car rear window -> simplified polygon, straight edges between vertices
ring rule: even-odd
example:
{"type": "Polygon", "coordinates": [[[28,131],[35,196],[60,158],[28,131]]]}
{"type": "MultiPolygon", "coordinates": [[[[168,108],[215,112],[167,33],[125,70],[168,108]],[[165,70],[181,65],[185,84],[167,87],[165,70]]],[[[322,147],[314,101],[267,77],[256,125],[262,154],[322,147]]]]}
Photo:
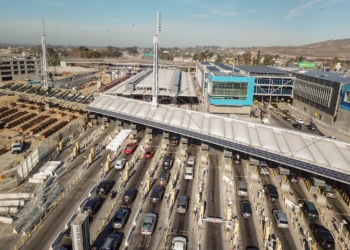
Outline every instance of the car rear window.
{"type": "Polygon", "coordinates": [[[280,224],[288,224],[288,222],[283,220],[280,220],[280,224]]]}

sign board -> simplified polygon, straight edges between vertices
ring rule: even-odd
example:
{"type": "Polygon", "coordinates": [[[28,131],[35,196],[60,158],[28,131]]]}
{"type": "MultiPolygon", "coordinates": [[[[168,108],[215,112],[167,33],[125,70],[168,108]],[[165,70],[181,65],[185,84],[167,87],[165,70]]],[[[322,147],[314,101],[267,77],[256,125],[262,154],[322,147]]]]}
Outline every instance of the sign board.
{"type": "Polygon", "coordinates": [[[314,68],[316,67],[316,63],[314,62],[299,62],[298,65],[299,68],[314,68]]]}
{"type": "Polygon", "coordinates": [[[89,118],[92,119],[96,119],[96,115],[89,115],[89,118]]]}

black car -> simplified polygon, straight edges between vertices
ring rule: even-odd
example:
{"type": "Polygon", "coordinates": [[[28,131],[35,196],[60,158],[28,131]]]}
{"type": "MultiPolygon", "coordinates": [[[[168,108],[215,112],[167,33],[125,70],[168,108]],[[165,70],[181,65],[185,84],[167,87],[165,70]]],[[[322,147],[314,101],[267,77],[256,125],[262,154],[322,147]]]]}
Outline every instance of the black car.
{"type": "Polygon", "coordinates": [[[105,180],[100,182],[96,189],[96,194],[99,195],[105,195],[109,193],[113,186],[113,184],[112,180],[105,180]]]}
{"type": "Polygon", "coordinates": [[[163,161],[162,165],[165,170],[170,169],[172,168],[173,162],[173,158],[170,156],[165,156],[163,160],[163,161]]]}
{"type": "Polygon", "coordinates": [[[117,247],[121,244],[122,240],[121,236],[117,234],[111,234],[107,236],[107,237],[103,243],[102,248],[101,246],[100,250],[115,250],[119,248],[117,247]]]}
{"type": "Polygon", "coordinates": [[[153,188],[152,191],[150,198],[151,201],[155,203],[157,203],[161,201],[165,190],[166,189],[162,186],[157,186],[153,188]]]}
{"type": "Polygon", "coordinates": [[[93,198],[89,200],[88,200],[86,204],[84,205],[83,210],[84,213],[91,215],[96,213],[102,205],[103,201],[101,198],[93,198]]]}
{"type": "Polygon", "coordinates": [[[134,202],[137,191],[134,189],[129,189],[131,190],[126,190],[124,193],[122,200],[123,203],[125,204],[129,203],[133,203],[134,202]]]}
{"type": "Polygon", "coordinates": [[[239,204],[240,204],[241,215],[245,218],[247,218],[251,217],[252,213],[252,210],[250,202],[246,200],[241,200],[239,204]]]}
{"type": "Polygon", "coordinates": [[[306,125],[306,129],[307,128],[312,131],[318,130],[317,129],[316,125],[310,122],[310,124],[306,125]]]}
{"type": "Polygon", "coordinates": [[[285,120],[289,122],[291,121],[291,120],[290,116],[287,116],[283,118],[285,119],[285,120]]]}
{"type": "Polygon", "coordinates": [[[177,134],[173,134],[171,137],[171,141],[170,139],[171,143],[169,143],[173,146],[175,146],[179,145],[180,140],[181,136],[177,134]]]}
{"type": "Polygon", "coordinates": [[[289,116],[290,115],[290,111],[287,109],[288,110],[284,110],[281,112],[289,116]]]}
{"type": "Polygon", "coordinates": [[[268,185],[264,185],[264,190],[267,198],[270,199],[275,200],[273,199],[278,199],[279,197],[279,195],[277,189],[274,185],[270,184],[266,184],[268,185]]]}
{"type": "Polygon", "coordinates": [[[301,131],[302,127],[301,124],[297,123],[296,123],[292,125],[294,126],[293,127],[297,129],[300,129],[301,131]]]}
{"type": "Polygon", "coordinates": [[[335,244],[333,236],[329,230],[323,226],[314,223],[310,223],[310,228],[313,233],[317,243],[323,248],[326,249],[335,249],[335,244]]]}
{"type": "Polygon", "coordinates": [[[69,238],[73,237],[72,236],[71,226],[69,226],[64,233],[65,237],[69,238]]]}

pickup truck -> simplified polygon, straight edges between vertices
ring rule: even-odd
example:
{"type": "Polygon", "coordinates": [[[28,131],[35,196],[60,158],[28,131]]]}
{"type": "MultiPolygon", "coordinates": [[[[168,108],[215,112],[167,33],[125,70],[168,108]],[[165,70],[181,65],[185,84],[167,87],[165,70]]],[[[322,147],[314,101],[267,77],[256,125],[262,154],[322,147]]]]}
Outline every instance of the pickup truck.
{"type": "Polygon", "coordinates": [[[11,150],[12,154],[18,154],[22,152],[24,146],[24,142],[22,141],[18,141],[20,140],[13,142],[11,146],[11,150]]]}

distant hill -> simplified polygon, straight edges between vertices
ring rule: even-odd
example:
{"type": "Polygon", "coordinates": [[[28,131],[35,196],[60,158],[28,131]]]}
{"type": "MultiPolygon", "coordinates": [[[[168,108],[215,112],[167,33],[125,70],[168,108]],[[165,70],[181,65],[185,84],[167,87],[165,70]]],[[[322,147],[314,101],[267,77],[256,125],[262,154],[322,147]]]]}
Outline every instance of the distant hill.
{"type": "Polygon", "coordinates": [[[347,39],[331,40],[300,46],[282,46],[266,47],[262,47],[258,48],[261,52],[261,54],[279,55],[294,56],[314,57],[329,58],[339,57],[341,59],[345,59],[350,60],[350,38],[347,39]]]}

